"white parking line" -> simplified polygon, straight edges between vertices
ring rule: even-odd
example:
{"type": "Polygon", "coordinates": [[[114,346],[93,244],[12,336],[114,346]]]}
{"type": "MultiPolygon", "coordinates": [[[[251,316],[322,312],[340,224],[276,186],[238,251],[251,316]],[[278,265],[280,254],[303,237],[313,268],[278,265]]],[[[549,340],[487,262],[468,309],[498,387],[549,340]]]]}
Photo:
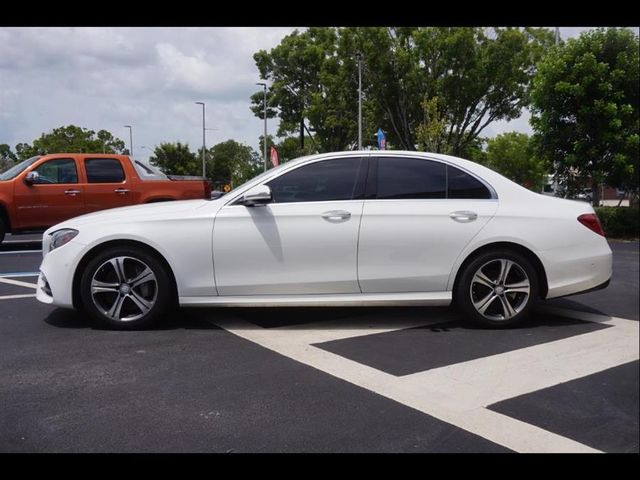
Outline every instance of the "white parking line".
{"type": "Polygon", "coordinates": [[[640,357],[637,347],[640,339],[638,322],[621,319],[611,319],[609,328],[582,334],[559,340],[447,366],[405,376],[404,380],[418,390],[426,386],[446,392],[448,406],[462,410],[488,406],[503,400],[526,394],[586,376],[636,360],[640,357]]]}
{"type": "Polygon", "coordinates": [[[20,250],[18,251],[0,251],[0,255],[7,255],[26,254],[42,254],[42,250],[20,250]]]}
{"type": "Polygon", "coordinates": [[[30,277],[39,276],[39,272],[5,272],[7,273],[2,273],[0,274],[0,278],[5,278],[9,277],[11,278],[26,277],[30,277]]]}
{"type": "Polygon", "coordinates": [[[231,319],[213,322],[232,333],[292,359],[401,403],[499,444],[519,452],[599,452],[597,450],[570,439],[486,408],[491,404],[579,378],[638,359],[639,323],[631,320],[549,306],[544,306],[537,309],[565,317],[606,324],[611,327],[546,343],[400,377],[392,375],[321,349],[311,345],[316,343],[417,327],[445,321],[447,317],[435,319],[388,319],[378,322],[365,318],[350,319],[348,324],[338,320],[265,329],[240,319],[231,319]]]}
{"type": "Polygon", "coordinates": [[[36,297],[36,295],[34,294],[20,294],[16,295],[12,295],[0,296],[0,300],[18,299],[23,298],[29,298],[36,297]]]}
{"type": "Polygon", "coordinates": [[[417,385],[403,377],[398,377],[310,345],[307,333],[305,341],[300,341],[300,337],[293,330],[273,329],[265,329],[239,319],[231,319],[224,321],[214,321],[215,324],[238,336],[251,341],[287,357],[386,397],[511,449],[520,452],[597,452],[599,451],[570,439],[482,407],[475,407],[465,410],[460,408],[460,404],[450,405],[451,398],[445,385],[426,385],[421,382],[417,385]]]}
{"type": "Polygon", "coordinates": [[[0,278],[0,283],[4,283],[12,285],[20,286],[30,288],[36,289],[37,288],[37,284],[33,283],[24,282],[7,278],[0,278]]]}

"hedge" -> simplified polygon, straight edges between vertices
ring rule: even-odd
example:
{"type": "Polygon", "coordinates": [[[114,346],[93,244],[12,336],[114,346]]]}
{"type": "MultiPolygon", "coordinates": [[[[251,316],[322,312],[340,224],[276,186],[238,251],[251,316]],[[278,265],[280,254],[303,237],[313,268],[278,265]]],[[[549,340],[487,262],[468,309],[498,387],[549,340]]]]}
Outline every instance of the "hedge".
{"type": "Polygon", "coordinates": [[[609,238],[636,238],[640,237],[640,210],[636,208],[624,207],[596,207],[595,210],[599,218],[606,235],[609,238]]]}

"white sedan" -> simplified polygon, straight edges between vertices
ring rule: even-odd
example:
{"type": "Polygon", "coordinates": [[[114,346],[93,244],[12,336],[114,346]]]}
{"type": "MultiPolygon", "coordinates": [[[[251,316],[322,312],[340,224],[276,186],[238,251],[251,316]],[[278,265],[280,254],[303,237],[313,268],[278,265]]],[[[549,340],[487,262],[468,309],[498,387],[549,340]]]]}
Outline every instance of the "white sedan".
{"type": "Polygon", "coordinates": [[[537,194],[476,163],[451,156],[404,151],[367,151],[324,154],[300,158],[268,171],[215,200],[184,201],[119,208],[77,217],[48,229],[43,236],[43,256],[36,297],[43,303],[82,310],[101,323],[114,328],[136,328],[148,325],[174,306],[293,306],[448,305],[454,302],[468,319],[490,327],[513,325],[524,319],[537,299],[549,299],[607,286],[612,273],[612,254],[593,208],[585,202],[558,199],[537,194]]]}

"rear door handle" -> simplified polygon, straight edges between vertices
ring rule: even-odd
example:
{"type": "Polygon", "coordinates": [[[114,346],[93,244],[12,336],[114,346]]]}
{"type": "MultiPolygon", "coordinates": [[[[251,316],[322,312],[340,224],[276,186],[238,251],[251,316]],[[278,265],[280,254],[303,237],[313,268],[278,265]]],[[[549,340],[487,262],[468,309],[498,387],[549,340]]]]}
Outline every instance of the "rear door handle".
{"type": "Polygon", "coordinates": [[[455,211],[450,213],[450,217],[455,221],[460,222],[469,222],[477,220],[477,213],[472,211],[455,211]]]}
{"type": "Polygon", "coordinates": [[[350,212],[342,210],[335,210],[333,211],[329,211],[322,213],[322,217],[329,220],[335,220],[346,219],[350,218],[351,214],[350,212]]]}
{"type": "Polygon", "coordinates": [[[81,193],[80,190],[76,190],[70,189],[64,191],[64,194],[72,196],[76,196],[80,194],[81,193]]]}
{"type": "Polygon", "coordinates": [[[118,194],[123,195],[129,192],[129,190],[127,189],[122,188],[119,188],[114,190],[114,192],[118,194]]]}

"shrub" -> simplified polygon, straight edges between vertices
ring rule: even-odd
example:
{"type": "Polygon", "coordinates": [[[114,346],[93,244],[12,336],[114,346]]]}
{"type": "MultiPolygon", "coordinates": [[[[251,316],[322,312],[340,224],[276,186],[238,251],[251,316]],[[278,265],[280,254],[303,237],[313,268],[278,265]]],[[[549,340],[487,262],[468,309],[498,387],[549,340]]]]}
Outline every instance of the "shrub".
{"type": "Polygon", "coordinates": [[[623,207],[596,207],[595,209],[607,237],[610,238],[636,238],[640,237],[640,210],[635,208],[623,207]]]}

